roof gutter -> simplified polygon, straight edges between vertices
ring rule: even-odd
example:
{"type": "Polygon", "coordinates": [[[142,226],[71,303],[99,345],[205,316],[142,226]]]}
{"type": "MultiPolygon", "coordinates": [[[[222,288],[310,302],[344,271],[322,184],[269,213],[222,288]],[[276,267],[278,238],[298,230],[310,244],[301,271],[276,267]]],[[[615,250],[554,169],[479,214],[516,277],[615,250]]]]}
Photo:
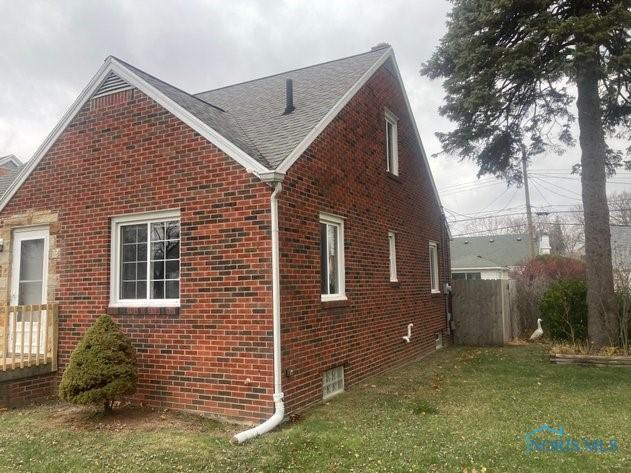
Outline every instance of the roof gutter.
{"type": "Polygon", "coordinates": [[[281,338],[280,272],[279,239],[278,196],[282,190],[282,178],[278,179],[279,176],[271,176],[269,182],[262,178],[263,182],[269,183],[274,189],[270,197],[271,213],[272,267],[272,305],[273,327],[273,356],[274,390],[273,399],[275,407],[275,411],[273,415],[260,425],[234,435],[233,442],[239,444],[273,430],[283,421],[285,412],[283,399],[284,395],[282,391],[281,338]]]}

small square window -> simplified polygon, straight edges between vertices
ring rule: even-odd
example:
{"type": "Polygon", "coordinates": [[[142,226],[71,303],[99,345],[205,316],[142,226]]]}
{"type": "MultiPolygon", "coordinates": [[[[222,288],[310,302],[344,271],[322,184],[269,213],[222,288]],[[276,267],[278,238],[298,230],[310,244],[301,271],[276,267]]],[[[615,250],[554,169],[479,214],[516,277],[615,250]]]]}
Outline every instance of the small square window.
{"type": "Polygon", "coordinates": [[[387,171],[394,175],[398,175],[398,135],[397,124],[398,120],[396,116],[386,109],[385,113],[386,133],[386,167],[387,171]]]}
{"type": "Polygon", "coordinates": [[[344,366],[340,366],[324,372],[322,380],[323,392],[323,400],[326,400],[344,391],[344,366]]]}

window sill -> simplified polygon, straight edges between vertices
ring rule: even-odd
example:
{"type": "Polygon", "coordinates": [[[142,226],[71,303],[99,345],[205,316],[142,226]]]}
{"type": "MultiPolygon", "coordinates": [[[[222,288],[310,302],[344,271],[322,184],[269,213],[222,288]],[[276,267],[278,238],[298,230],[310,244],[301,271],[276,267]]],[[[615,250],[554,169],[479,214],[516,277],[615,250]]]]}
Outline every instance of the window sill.
{"type": "Polygon", "coordinates": [[[347,298],[342,299],[334,300],[321,301],[321,307],[324,309],[331,309],[349,307],[350,303],[347,298]]]}
{"type": "Polygon", "coordinates": [[[107,315],[168,315],[175,316],[179,315],[180,308],[179,306],[161,307],[150,307],[152,306],[134,307],[109,306],[107,310],[107,315]]]}
{"type": "Polygon", "coordinates": [[[399,281],[390,281],[389,283],[391,287],[400,287],[400,285],[401,285],[399,281]]]}
{"type": "Polygon", "coordinates": [[[431,296],[433,297],[442,295],[442,292],[439,290],[432,290],[431,292],[431,296]]]}
{"type": "Polygon", "coordinates": [[[392,173],[393,172],[387,171],[387,177],[395,181],[400,183],[402,182],[400,176],[392,173]]]}

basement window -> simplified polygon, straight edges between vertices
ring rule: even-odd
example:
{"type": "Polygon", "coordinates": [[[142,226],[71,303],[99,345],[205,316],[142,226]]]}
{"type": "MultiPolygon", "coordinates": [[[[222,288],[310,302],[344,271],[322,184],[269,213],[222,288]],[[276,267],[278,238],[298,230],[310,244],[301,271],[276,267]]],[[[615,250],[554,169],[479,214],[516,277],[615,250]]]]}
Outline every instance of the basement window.
{"type": "Polygon", "coordinates": [[[149,214],[118,217],[112,219],[112,262],[110,306],[117,307],[168,307],[179,306],[180,282],[180,227],[179,212],[168,211],[149,214]]]}
{"type": "Polygon", "coordinates": [[[344,391],[344,366],[340,366],[324,372],[322,380],[323,392],[323,400],[326,400],[344,391]]]}

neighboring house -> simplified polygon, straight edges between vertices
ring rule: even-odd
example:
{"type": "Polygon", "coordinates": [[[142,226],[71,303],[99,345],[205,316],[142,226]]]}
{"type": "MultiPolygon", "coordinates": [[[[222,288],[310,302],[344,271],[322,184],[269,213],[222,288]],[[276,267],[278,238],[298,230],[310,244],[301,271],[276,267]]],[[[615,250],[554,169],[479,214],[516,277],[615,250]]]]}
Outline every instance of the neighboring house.
{"type": "MultiPolygon", "coordinates": [[[[0,375],[10,404],[53,393],[59,376],[49,369],[63,370],[76,343],[99,315],[108,312],[131,338],[138,354],[139,388],[135,399],[144,403],[249,421],[263,419],[276,410],[275,419],[327,398],[367,377],[434,350],[447,332],[447,295],[442,291],[450,277],[448,231],[428,164],[391,47],[379,47],[367,53],[192,95],[110,56],[0,202],[2,304],[38,305],[35,322],[49,327],[58,308],[58,352],[46,352],[46,367],[28,370],[17,363],[0,375]],[[409,323],[414,323],[410,343],[403,340],[409,323]]],[[[3,339],[19,340],[13,351],[20,359],[20,334],[29,333],[29,316],[18,312],[17,323],[10,319],[3,339]]]]}
{"type": "MultiPolygon", "coordinates": [[[[457,279],[509,279],[510,271],[527,260],[529,256],[528,241],[528,234],[508,234],[504,235],[465,237],[454,238],[451,242],[451,256],[452,278],[457,279]]],[[[544,234],[536,239],[535,246],[537,254],[550,254],[549,236],[544,234]]]]}
{"type": "Polygon", "coordinates": [[[610,225],[611,236],[612,258],[612,263],[614,270],[614,279],[617,284],[631,286],[631,226],[610,225]]]}
{"type": "Polygon", "coordinates": [[[19,159],[13,155],[9,155],[4,157],[0,157],[0,196],[2,196],[19,173],[22,169],[23,165],[19,159]]]}

